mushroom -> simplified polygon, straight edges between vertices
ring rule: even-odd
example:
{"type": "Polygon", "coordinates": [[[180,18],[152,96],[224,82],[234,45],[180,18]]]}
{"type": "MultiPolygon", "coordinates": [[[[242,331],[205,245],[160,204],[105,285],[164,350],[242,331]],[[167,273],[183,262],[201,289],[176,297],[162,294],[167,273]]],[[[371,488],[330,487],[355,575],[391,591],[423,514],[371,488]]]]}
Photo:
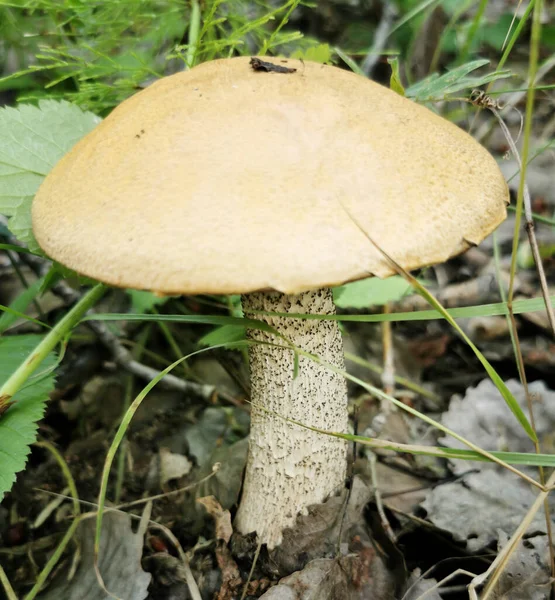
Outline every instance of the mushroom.
{"type": "MultiPolygon", "coordinates": [[[[273,59],[290,71],[256,70],[245,57],[213,61],[162,79],[122,103],[59,162],[41,185],[33,204],[33,230],[40,245],[49,256],[80,273],[112,285],[151,290],[164,294],[241,293],[245,315],[267,321],[292,343],[342,370],[344,364],[342,342],[337,321],[291,319],[257,312],[334,314],[331,287],[371,275],[383,277],[393,274],[390,265],[362,232],[366,233],[407,270],[441,262],[478,243],[505,218],[509,191],[495,160],[465,132],[425,108],[351,72],[316,63],[273,59]]],[[[244,534],[254,531],[270,549],[280,543],[283,529],[293,525],[298,514],[343,487],[346,468],[346,442],[305,429],[282,418],[286,417],[326,431],[347,431],[347,394],[343,377],[303,356],[295,379],[293,352],[267,333],[252,330],[248,334],[253,340],[270,341],[278,345],[253,344],[249,349],[252,392],[252,418],[248,466],[235,528],[244,534]]]]}

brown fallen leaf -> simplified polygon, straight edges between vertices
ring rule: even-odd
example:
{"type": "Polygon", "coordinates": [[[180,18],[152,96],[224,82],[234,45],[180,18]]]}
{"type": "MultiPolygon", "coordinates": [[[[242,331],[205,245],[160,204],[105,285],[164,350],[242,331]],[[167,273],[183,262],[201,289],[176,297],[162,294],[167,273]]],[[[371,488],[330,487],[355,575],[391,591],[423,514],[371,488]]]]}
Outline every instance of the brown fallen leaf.
{"type": "Polygon", "coordinates": [[[198,498],[197,502],[205,507],[206,511],[214,518],[216,531],[216,539],[222,540],[227,544],[229,541],[233,532],[230,513],[228,510],[224,510],[214,496],[205,496],[207,497],[198,498]]]}
{"type": "Polygon", "coordinates": [[[222,582],[216,600],[233,600],[242,584],[242,579],[238,567],[227,546],[233,532],[230,513],[228,510],[224,510],[214,496],[205,496],[207,497],[198,498],[197,502],[205,508],[209,515],[213,517],[215,524],[217,543],[215,553],[218,566],[221,572],[222,582]]]}

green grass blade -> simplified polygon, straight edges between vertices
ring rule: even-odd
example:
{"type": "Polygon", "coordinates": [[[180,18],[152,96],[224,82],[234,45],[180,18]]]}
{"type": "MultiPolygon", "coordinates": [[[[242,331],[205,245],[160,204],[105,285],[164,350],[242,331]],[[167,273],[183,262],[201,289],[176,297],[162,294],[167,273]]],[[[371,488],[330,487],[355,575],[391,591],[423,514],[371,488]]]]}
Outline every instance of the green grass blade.
{"type": "Polygon", "coordinates": [[[504,382],[489,362],[452,317],[432,294],[425,288],[414,278],[407,273],[408,281],[413,280],[415,289],[439,312],[440,312],[449,323],[472,350],[502,395],[505,401],[518,421],[532,441],[537,441],[536,434],[524,412],[504,382]]]}
{"type": "MultiPolygon", "coordinates": [[[[333,434],[334,437],[338,437],[349,441],[379,449],[391,450],[395,452],[431,456],[445,459],[487,462],[492,461],[480,453],[471,450],[421,445],[405,444],[362,436],[349,434],[333,434]]],[[[555,455],[544,454],[495,451],[489,450],[491,455],[508,464],[532,466],[555,467],[555,455]]]]}
{"type": "MultiPolygon", "coordinates": [[[[217,346],[213,346],[195,351],[175,361],[158,374],[155,378],[146,385],[136,397],[127,410],[118,428],[107,454],[102,473],[98,501],[98,511],[96,521],[96,529],[94,545],[95,561],[98,557],[103,516],[106,500],[106,495],[111,467],[120,445],[125,436],[132,419],[142,402],[150,392],[164,376],[168,374],[177,366],[195,356],[212,350],[225,347],[229,349],[230,343],[217,346]]],[[[248,346],[250,342],[247,340],[238,341],[234,346],[237,347],[248,346]]]]}
{"type": "MultiPolygon", "coordinates": [[[[270,316],[318,320],[334,320],[348,322],[375,323],[387,321],[398,322],[419,321],[441,319],[445,318],[443,313],[437,310],[422,310],[409,312],[349,315],[319,315],[299,313],[260,313],[270,316]]],[[[465,318],[491,316],[504,316],[509,314],[506,302],[488,304],[446,309],[443,310],[453,318],[465,318]]],[[[518,314],[536,312],[546,309],[543,297],[527,299],[518,300],[513,303],[513,313],[518,314]]],[[[555,308],[555,295],[549,299],[555,308]]]]}
{"type": "Polygon", "coordinates": [[[501,69],[506,62],[514,45],[519,37],[526,24],[535,4],[535,0],[530,0],[515,30],[511,36],[507,45],[498,64],[498,69],[501,69]]]}
{"type": "Polygon", "coordinates": [[[345,53],[342,49],[338,47],[334,47],[333,49],[336,54],[342,59],[353,72],[361,76],[366,78],[366,75],[355,61],[345,53]]]}
{"type": "Polygon", "coordinates": [[[197,324],[222,325],[233,325],[255,329],[271,333],[279,337],[282,337],[275,329],[265,322],[255,319],[250,319],[220,315],[183,315],[143,314],[109,313],[101,314],[88,315],[81,320],[83,321],[95,320],[108,321],[116,321],[120,320],[135,321],[164,321],[197,324]]]}
{"type": "Polygon", "coordinates": [[[396,31],[428,9],[434,8],[436,5],[441,3],[441,0],[424,0],[403,16],[392,28],[389,33],[389,35],[393,34],[396,31]]]}

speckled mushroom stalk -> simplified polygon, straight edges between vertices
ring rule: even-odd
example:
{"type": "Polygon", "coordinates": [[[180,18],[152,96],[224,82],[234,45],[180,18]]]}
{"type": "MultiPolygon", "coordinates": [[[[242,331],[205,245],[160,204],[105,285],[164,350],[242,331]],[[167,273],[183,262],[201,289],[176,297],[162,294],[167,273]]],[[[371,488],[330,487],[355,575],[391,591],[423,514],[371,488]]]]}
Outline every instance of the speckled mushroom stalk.
{"type": "MultiPolygon", "coordinates": [[[[305,357],[300,357],[298,375],[294,379],[294,352],[286,348],[257,344],[249,347],[252,410],[249,455],[241,503],[235,522],[236,529],[244,534],[256,531],[260,540],[271,548],[280,544],[284,528],[293,526],[297,515],[310,505],[320,503],[343,486],[346,470],[346,441],[314,432],[284,420],[281,416],[328,431],[345,432],[347,427],[347,394],[345,378],[305,357]]],[[[274,293],[251,293],[242,297],[244,314],[251,318],[263,318],[296,346],[339,368],[344,369],[343,344],[337,321],[289,319],[284,317],[262,317],[257,311],[291,313],[336,314],[331,290],[326,288],[297,295],[274,293]]],[[[252,329],[249,333],[250,339],[284,344],[270,334],[252,329]]]]}

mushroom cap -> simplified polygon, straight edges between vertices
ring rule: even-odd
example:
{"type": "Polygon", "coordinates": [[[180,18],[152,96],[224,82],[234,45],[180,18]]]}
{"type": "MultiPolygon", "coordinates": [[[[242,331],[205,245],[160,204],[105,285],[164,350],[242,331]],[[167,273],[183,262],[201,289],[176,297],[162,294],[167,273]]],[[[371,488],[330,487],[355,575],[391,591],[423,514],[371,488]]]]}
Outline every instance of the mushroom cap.
{"type": "Polygon", "coordinates": [[[441,262],[484,239],[505,218],[508,188],[494,158],[465,132],[427,109],[383,87],[350,72],[317,63],[272,59],[275,64],[298,69],[294,73],[256,72],[245,57],[212,61],[160,80],[125,101],[63,157],[41,185],[32,207],[33,229],[39,244],[49,256],[78,272],[113,285],[170,293],[245,293],[258,290],[277,290],[287,294],[336,285],[371,275],[382,277],[392,274],[392,268],[363,232],[407,270],[441,262]]]}

